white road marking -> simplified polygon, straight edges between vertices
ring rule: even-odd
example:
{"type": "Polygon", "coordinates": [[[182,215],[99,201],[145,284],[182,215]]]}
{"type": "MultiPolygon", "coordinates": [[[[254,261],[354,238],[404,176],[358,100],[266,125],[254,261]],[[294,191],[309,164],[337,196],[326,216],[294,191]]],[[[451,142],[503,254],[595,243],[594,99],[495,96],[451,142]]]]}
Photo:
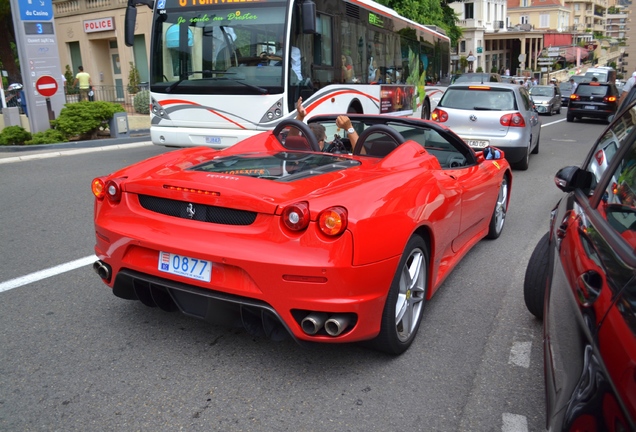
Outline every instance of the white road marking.
{"type": "Polygon", "coordinates": [[[508,413],[503,413],[502,418],[503,422],[502,427],[502,432],[527,432],[528,430],[527,418],[525,416],[508,413]]]}
{"type": "Polygon", "coordinates": [[[0,283],[0,293],[50,277],[82,267],[91,264],[98,259],[95,255],[85,257],[56,266],[36,272],[0,283]]]}
{"type": "Polygon", "coordinates": [[[530,364],[530,357],[532,342],[514,342],[510,353],[509,360],[509,364],[512,364],[526,368],[529,368],[530,364]]]}
{"type": "Polygon", "coordinates": [[[93,147],[72,149],[61,149],[57,151],[19,156],[12,157],[0,158],[0,164],[7,163],[11,163],[31,160],[44,159],[56,157],[74,155],[104,151],[109,151],[134,148],[152,145],[152,141],[144,141],[135,143],[105,146],[99,147],[93,147]]]}
{"type": "Polygon", "coordinates": [[[541,127],[545,127],[547,126],[556,124],[567,120],[565,119],[567,118],[563,118],[563,119],[556,120],[548,123],[542,124],[541,127]]]}

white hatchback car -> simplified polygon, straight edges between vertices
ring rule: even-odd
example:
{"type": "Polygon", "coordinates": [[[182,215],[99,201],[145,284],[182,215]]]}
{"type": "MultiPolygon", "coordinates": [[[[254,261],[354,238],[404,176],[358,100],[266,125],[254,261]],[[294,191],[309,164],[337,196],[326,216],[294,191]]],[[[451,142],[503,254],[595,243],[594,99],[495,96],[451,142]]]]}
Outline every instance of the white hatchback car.
{"type": "Polygon", "coordinates": [[[514,168],[524,170],[528,169],[530,153],[538,153],[540,137],[541,121],[528,92],[525,87],[514,84],[492,82],[481,84],[454,84],[449,86],[431,116],[431,120],[441,123],[457,134],[476,150],[480,150],[488,146],[492,146],[504,151],[506,158],[514,168]]]}

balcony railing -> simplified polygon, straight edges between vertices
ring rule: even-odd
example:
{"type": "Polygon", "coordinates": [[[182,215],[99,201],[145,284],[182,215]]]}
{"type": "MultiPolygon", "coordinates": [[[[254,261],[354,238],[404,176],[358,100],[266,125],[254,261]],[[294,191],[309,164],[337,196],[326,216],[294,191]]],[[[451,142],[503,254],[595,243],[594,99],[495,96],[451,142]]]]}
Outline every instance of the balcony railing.
{"type": "Polygon", "coordinates": [[[102,101],[118,103],[123,107],[128,114],[148,114],[150,102],[148,92],[142,92],[142,90],[148,90],[147,85],[142,85],[133,93],[129,91],[127,87],[110,85],[95,85],[87,92],[83,92],[76,88],[65,88],[65,96],[67,104],[77,102],[81,100],[96,101],[102,101]],[[142,100],[136,98],[146,98],[147,96],[148,100],[142,100]]]}
{"type": "Polygon", "coordinates": [[[125,8],[127,5],[127,0],[53,0],[54,16],[58,17],[78,15],[93,12],[117,9],[125,8]]]}

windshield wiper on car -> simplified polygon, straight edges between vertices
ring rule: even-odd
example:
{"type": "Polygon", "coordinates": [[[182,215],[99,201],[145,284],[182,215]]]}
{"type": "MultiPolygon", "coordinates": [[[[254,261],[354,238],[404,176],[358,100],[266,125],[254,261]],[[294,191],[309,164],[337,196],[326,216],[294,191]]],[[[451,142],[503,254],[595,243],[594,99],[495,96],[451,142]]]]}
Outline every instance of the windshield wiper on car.
{"type": "Polygon", "coordinates": [[[501,109],[499,108],[494,108],[488,107],[476,106],[472,108],[475,110],[485,110],[487,111],[491,110],[495,110],[499,111],[501,109]]]}

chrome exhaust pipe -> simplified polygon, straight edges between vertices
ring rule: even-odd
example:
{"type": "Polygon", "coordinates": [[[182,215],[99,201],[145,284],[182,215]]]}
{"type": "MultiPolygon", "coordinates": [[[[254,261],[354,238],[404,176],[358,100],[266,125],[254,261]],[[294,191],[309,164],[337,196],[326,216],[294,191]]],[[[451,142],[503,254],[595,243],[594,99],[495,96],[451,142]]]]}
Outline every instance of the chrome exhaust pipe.
{"type": "Polygon", "coordinates": [[[327,333],[331,336],[337,336],[341,334],[348,326],[350,321],[350,317],[345,315],[332,315],[325,323],[325,329],[327,333]]]}
{"type": "Polygon", "coordinates": [[[303,319],[301,323],[301,327],[303,331],[307,334],[312,335],[318,333],[323,326],[328,316],[328,313],[312,312],[303,319]]]}
{"type": "Polygon", "coordinates": [[[93,265],[93,269],[99,277],[105,280],[110,281],[111,275],[111,269],[109,265],[100,260],[97,260],[93,265]]]}

